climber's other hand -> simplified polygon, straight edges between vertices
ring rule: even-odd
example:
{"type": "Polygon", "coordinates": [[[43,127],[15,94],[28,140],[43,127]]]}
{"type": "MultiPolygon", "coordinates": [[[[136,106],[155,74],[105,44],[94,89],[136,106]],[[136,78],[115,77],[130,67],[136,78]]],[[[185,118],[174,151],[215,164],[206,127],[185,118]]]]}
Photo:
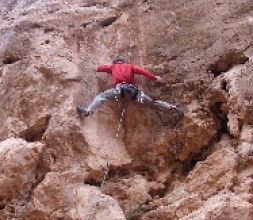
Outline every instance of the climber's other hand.
{"type": "Polygon", "coordinates": [[[160,83],[164,82],[164,81],[160,76],[156,76],[156,81],[160,83]]]}

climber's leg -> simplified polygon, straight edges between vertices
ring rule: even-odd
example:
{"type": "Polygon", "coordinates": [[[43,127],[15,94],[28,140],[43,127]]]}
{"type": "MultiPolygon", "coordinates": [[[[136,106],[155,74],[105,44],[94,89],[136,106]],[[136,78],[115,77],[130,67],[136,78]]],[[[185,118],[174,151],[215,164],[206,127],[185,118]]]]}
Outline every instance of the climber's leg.
{"type": "Polygon", "coordinates": [[[120,97],[120,93],[117,89],[113,88],[105,91],[99,94],[94,98],[92,102],[88,107],[87,109],[84,109],[79,106],[76,107],[77,112],[81,115],[86,117],[92,114],[100,107],[105,103],[110,100],[118,100],[120,97]]]}
{"type": "Polygon", "coordinates": [[[154,107],[158,108],[162,110],[165,110],[176,109],[176,106],[164,101],[158,100],[154,100],[149,96],[145,94],[141,91],[139,91],[139,93],[136,99],[137,102],[148,105],[152,107],[154,107]]]}

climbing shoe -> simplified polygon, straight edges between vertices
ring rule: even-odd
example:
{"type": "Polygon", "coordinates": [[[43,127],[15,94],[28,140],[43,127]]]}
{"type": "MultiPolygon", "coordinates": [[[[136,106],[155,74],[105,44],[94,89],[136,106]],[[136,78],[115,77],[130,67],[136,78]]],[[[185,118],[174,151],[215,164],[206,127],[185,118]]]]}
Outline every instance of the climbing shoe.
{"type": "Polygon", "coordinates": [[[185,112],[180,108],[176,107],[175,109],[180,118],[183,118],[185,116],[185,112]]]}
{"type": "Polygon", "coordinates": [[[82,117],[87,117],[93,113],[88,111],[88,110],[81,108],[83,107],[77,106],[76,105],[76,110],[78,114],[82,117]]]}
{"type": "Polygon", "coordinates": [[[157,106],[158,106],[160,110],[168,110],[174,109],[178,108],[174,105],[170,104],[169,103],[164,101],[157,100],[155,101],[154,101],[156,105],[157,106]]]}

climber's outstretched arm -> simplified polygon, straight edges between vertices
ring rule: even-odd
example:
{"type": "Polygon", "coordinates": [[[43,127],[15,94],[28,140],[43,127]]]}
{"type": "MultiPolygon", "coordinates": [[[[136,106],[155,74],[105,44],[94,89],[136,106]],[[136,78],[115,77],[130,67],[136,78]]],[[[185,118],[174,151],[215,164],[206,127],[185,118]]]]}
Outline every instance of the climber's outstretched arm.
{"type": "Polygon", "coordinates": [[[132,69],[135,74],[143,75],[144,76],[153,81],[157,80],[157,76],[154,75],[154,74],[147,70],[136,65],[132,65],[132,69]]]}
{"type": "Polygon", "coordinates": [[[110,74],[112,73],[112,65],[102,65],[98,67],[96,71],[99,72],[106,72],[110,74]]]}

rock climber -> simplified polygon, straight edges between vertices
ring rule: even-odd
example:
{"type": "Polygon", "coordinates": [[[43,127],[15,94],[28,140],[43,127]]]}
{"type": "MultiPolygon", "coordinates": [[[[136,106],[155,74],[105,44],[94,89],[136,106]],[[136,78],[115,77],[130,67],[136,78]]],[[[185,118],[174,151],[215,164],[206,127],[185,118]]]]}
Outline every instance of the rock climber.
{"type": "Polygon", "coordinates": [[[159,100],[155,100],[150,97],[140,90],[135,83],[134,76],[136,74],[142,75],[153,81],[162,82],[162,78],[153,74],[147,70],[140,67],[136,65],[130,64],[127,63],[124,57],[118,56],[112,60],[112,65],[103,65],[98,67],[96,71],[99,72],[106,72],[111,74],[113,85],[114,83],[114,88],[105,91],[99,94],[95,97],[90,105],[85,109],[80,106],[76,106],[76,110],[80,116],[87,117],[91,115],[101,106],[105,103],[110,100],[115,100],[130,99],[140,103],[155,107],[156,107],[162,110],[166,110],[175,109],[179,111],[176,106],[164,101],[159,100]]]}

